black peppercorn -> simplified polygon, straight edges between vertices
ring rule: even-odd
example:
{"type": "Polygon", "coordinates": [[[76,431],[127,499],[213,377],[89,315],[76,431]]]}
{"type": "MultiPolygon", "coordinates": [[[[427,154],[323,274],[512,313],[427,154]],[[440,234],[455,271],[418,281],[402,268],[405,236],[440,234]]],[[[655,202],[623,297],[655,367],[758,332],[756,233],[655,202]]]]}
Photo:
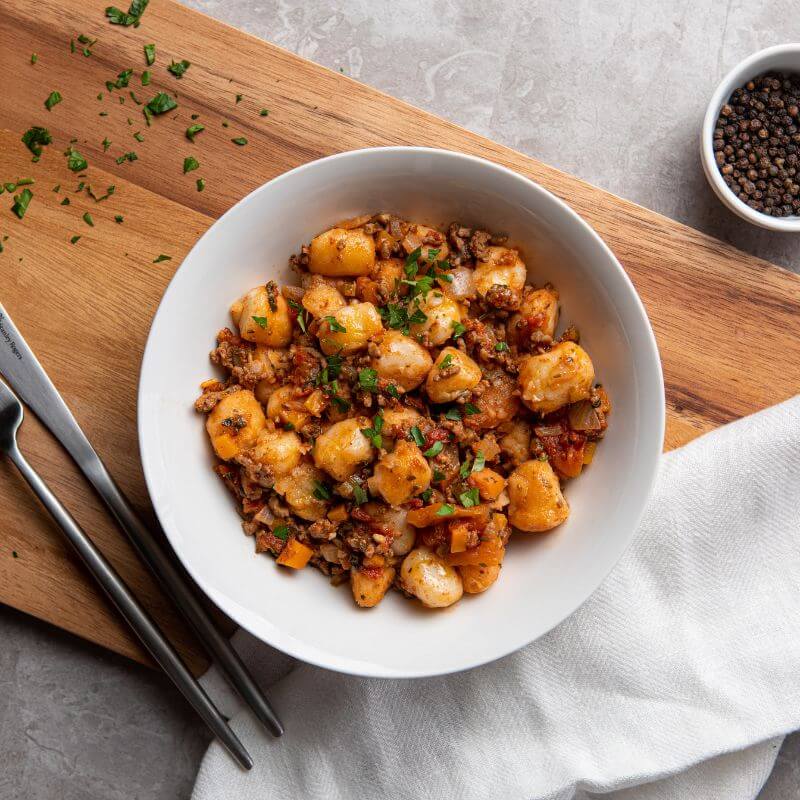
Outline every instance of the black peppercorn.
{"type": "Polygon", "coordinates": [[[800,183],[797,179],[800,162],[800,128],[797,123],[800,116],[800,74],[768,73],[748,81],[745,85],[734,90],[720,110],[713,132],[712,145],[717,166],[726,184],[747,205],[764,214],[781,217],[800,214],[800,183]]]}

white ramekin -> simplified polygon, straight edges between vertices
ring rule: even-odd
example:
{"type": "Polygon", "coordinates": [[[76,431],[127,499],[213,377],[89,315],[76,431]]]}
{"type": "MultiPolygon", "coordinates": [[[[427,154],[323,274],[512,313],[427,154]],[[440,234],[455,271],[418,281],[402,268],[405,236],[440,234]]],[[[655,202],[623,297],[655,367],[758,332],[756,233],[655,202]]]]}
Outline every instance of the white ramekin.
{"type": "Polygon", "coordinates": [[[701,133],[701,159],[707,180],[721,201],[738,216],[760,227],[781,232],[800,232],[800,217],[772,217],[754,210],[744,203],[727,187],[717,166],[713,149],[713,133],[720,110],[734,90],[754,78],[769,71],[800,72],[800,43],[791,43],[767,48],[755,53],[738,64],[725,76],[716,89],[706,110],[701,133]]]}

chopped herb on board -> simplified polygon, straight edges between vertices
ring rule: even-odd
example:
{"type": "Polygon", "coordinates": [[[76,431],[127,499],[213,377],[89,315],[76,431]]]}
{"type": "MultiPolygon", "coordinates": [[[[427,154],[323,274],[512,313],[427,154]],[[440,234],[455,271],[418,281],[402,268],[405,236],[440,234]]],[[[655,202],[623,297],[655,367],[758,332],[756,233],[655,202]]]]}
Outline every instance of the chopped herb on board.
{"type": "Polygon", "coordinates": [[[81,239],[81,235],[75,235],[71,237],[70,242],[70,243],[74,245],[75,244],[81,239]]]}
{"type": "Polygon", "coordinates": [[[156,264],[159,263],[166,261],[171,260],[171,256],[160,254],[154,259],[152,263],[156,264]]]}
{"type": "Polygon", "coordinates": [[[142,86],[149,86],[151,79],[151,73],[148,71],[144,71],[141,76],[141,82],[142,86]]]}
{"type": "Polygon", "coordinates": [[[130,151],[119,156],[116,160],[116,164],[121,164],[126,161],[131,162],[138,160],[138,154],[134,151],[130,151]]]}
{"type": "Polygon", "coordinates": [[[261,115],[259,116],[265,117],[269,115],[269,110],[262,108],[259,113],[261,115]]]}
{"type": "Polygon", "coordinates": [[[147,7],[149,0],[132,0],[127,13],[116,7],[110,6],[105,9],[105,14],[111,24],[116,24],[126,26],[133,26],[138,27],[142,16],[147,7]]]}
{"type": "Polygon", "coordinates": [[[247,145],[248,141],[245,137],[236,137],[231,139],[231,141],[235,144],[239,146],[242,146],[247,145]]]}
{"type": "Polygon", "coordinates": [[[147,103],[146,107],[153,115],[159,115],[177,108],[177,103],[171,96],[164,92],[159,92],[147,103]]]}
{"type": "Polygon", "coordinates": [[[14,203],[11,210],[20,220],[23,219],[33,197],[32,192],[26,188],[18,195],[14,195],[14,203]]]}
{"type": "Polygon", "coordinates": [[[156,51],[155,44],[145,44],[143,49],[144,49],[145,58],[147,66],[151,66],[155,61],[155,57],[156,51]]]}
{"type": "Polygon", "coordinates": [[[184,59],[178,62],[172,61],[167,69],[171,74],[180,79],[191,66],[190,62],[184,59]]]}
{"type": "Polygon", "coordinates": [[[117,224],[121,224],[124,220],[123,216],[121,215],[115,215],[114,220],[117,224]]]}
{"type": "Polygon", "coordinates": [[[205,182],[203,178],[198,178],[196,182],[197,190],[198,192],[202,192],[204,190],[205,186],[205,182]]]}
{"type": "Polygon", "coordinates": [[[139,142],[145,142],[144,137],[140,132],[136,132],[132,136],[139,142]]]}
{"type": "Polygon", "coordinates": [[[43,147],[52,143],[52,136],[46,128],[33,126],[21,136],[21,140],[36,158],[41,156],[43,147]]]}
{"type": "Polygon", "coordinates": [[[63,98],[58,91],[52,91],[49,95],[44,102],[44,104],[48,111],[51,111],[54,106],[61,102],[63,98]]]}
{"type": "Polygon", "coordinates": [[[64,197],[61,202],[60,205],[65,206],[67,206],[71,204],[71,202],[69,198],[68,197],[64,197]]]}
{"type": "Polygon", "coordinates": [[[38,59],[38,54],[34,53],[31,54],[30,62],[33,66],[37,63],[38,59]]]}
{"type": "Polygon", "coordinates": [[[184,159],[183,166],[183,174],[187,174],[189,172],[198,169],[200,165],[196,158],[192,156],[189,156],[184,159]]]}
{"type": "Polygon", "coordinates": [[[67,157],[67,165],[70,170],[74,172],[80,172],[88,168],[88,163],[82,155],[71,146],[64,152],[67,157]]]}
{"type": "Polygon", "coordinates": [[[243,98],[243,95],[241,94],[236,94],[235,98],[235,102],[236,104],[240,103],[243,98]]]}
{"type": "Polygon", "coordinates": [[[205,125],[197,123],[190,126],[186,129],[186,136],[193,144],[196,135],[204,130],[205,130],[205,125]]]}
{"type": "Polygon", "coordinates": [[[92,217],[90,213],[88,211],[83,214],[83,219],[85,223],[91,227],[94,227],[94,222],[92,217]]]}

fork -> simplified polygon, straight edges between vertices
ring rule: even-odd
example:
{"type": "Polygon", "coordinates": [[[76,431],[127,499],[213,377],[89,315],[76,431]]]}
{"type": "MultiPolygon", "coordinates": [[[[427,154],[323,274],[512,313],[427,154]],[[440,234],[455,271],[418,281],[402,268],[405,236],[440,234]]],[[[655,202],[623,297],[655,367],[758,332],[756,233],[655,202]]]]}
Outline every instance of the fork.
{"type": "Polygon", "coordinates": [[[254,764],[251,757],[203,689],[190,673],[177,653],[116,571],[20,452],[15,438],[24,416],[22,404],[1,379],[0,381],[0,451],[12,461],[44,506],[61,528],[64,534],[92,574],[155,660],[162,668],[207,725],[237,761],[247,770],[254,764]]]}

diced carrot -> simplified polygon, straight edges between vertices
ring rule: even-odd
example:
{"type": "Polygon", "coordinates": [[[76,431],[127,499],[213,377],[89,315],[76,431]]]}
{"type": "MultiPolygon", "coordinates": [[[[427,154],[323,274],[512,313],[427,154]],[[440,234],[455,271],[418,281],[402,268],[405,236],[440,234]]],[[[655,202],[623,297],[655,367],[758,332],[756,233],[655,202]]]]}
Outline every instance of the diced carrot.
{"type": "Polygon", "coordinates": [[[345,521],[348,517],[346,506],[342,504],[335,507],[328,512],[327,516],[329,520],[336,522],[341,522],[345,521]]]}
{"type": "Polygon", "coordinates": [[[477,547],[461,552],[451,553],[446,556],[446,561],[451,565],[456,566],[485,564],[486,565],[496,565],[502,562],[505,552],[505,548],[499,538],[494,538],[481,542],[477,547]]]}
{"type": "Polygon", "coordinates": [[[496,500],[505,488],[506,482],[504,478],[498,473],[488,468],[485,468],[477,472],[471,474],[468,479],[469,486],[478,488],[479,494],[482,500],[492,501],[496,500]]]}
{"type": "Polygon", "coordinates": [[[369,557],[365,557],[362,563],[362,567],[369,568],[381,568],[385,565],[386,561],[385,556],[378,555],[374,555],[369,557]]]}
{"type": "Polygon", "coordinates": [[[320,416],[326,407],[326,399],[324,394],[321,389],[315,389],[305,401],[304,404],[305,409],[314,416],[320,416]]]}
{"type": "Polygon", "coordinates": [[[451,537],[450,550],[451,553],[460,553],[466,551],[470,532],[472,530],[468,522],[458,521],[450,526],[450,533],[451,537]]]}
{"type": "Polygon", "coordinates": [[[281,553],[277,559],[277,563],[294,569],[301,569],[308,563],[313,553],[311,548],[294,538],[290,538],[281,553]]]}
{"type": "Polygon", "coordinates": [[[435,503],[431,505],[409,511],[406,518],[407,522],[415,527],[420,528],[428,527],[436,523],[452,519],[464,518],[484,521],[488,520],[488,509],[484,506],[480,505],[468,508],[457,506],[453,507],[453,513],[438,514],[445,504],[435,503]]]}

